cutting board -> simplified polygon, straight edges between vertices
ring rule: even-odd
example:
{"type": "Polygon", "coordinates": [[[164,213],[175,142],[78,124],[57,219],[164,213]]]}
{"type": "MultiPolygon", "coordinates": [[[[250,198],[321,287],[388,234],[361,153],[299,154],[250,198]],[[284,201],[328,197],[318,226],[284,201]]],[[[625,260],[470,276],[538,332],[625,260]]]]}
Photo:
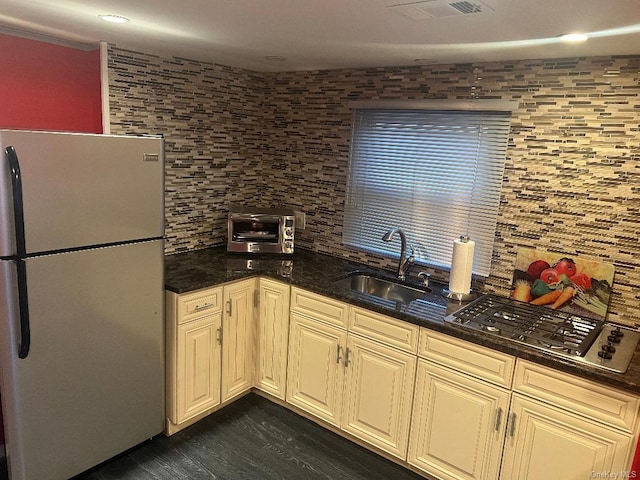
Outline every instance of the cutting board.
{"type": "Polygon", "coordinates": [[[565,293],[561,299],[568,299],[560,305],[554,307],[554,303],[546,303],[544,306],[561,310],[601,320],[605,319],[609,303],[615,268],[613,264],[583,258],[570,254],[561,254],[525,248],[520,248],[517,252],[512,289],[512,297],[522,301],[541,301],[561,294],[555,293],[543,298],[543,292],[547,293],[560,291],[565,293]]]}

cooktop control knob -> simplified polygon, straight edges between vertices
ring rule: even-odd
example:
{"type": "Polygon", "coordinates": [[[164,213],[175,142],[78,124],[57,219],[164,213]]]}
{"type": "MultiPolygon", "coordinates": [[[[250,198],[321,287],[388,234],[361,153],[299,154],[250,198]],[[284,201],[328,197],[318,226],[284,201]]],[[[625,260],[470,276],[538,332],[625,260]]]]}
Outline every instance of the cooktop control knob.
{"type": "Polygon", "coordinates": [[[610,341],[608,344],[604,345],[601,346],[601,350],[597,353],[600,358],[607,359],[611,359],[613,355],[613,354],[616,350],[612,343],[610,341]]]}
{"type": "Polygon", "coordinates": [[[604,351],[600,350],[597,355],[601,358],[604,359],[611,359],[613,355],[611,353],[604,351]]]}
{"type": "Polygon", "coordinates": [[[616,343],[620,343],[621,340],[624,335],[619,326],[616,329],[611,331],[608,337],[607,337],[610,342],[616,343]]]}

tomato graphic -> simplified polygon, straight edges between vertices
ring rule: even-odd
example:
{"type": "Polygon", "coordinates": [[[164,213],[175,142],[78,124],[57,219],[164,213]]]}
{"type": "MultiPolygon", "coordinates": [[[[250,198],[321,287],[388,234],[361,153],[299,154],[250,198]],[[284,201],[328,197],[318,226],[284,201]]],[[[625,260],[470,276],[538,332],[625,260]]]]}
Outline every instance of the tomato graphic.
{"type": "Polygon", "coordinates": [[[542,271],[539,278],[547,284],[550,284],[558,282],[559,280],[558,272],[553,268],[548,268],[543,271],[542,271]]]}
{"type": "Polygon", "coordinates": [[[580,287],[585,290],[589,290],[591,287],[591,278],[587,275],[583,273],[578,273],[570,277],[571,282],[577,286],[580,287]]]}
{"type": "Polygon", "coordinates": [[[558,274],[565,274],[569,277],[571,277],[577,273],[576,263],[570,258],[563,258],[558,261],[554,267],[558,274]]]}

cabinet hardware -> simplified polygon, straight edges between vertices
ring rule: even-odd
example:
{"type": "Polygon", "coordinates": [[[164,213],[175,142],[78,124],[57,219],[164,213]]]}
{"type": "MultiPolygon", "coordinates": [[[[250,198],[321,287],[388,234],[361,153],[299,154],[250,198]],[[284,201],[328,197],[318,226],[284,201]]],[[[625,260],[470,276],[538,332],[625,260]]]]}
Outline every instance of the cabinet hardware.
{"type": "Polygon", "coordinates": [[[338,363],[339,364],[342,358],[340,353],[341,351],[341,347],[339,344],[337,347],[337,352],[336,363],[338,363]]]}
{"type": "Polygon", "coordinates": [[[515,432],[516,420],[517,416],[516,413],[512,413],[511,416],[511,422],[509,435],[510,437],[514,437],[515,432]]]}
{"type": "Polygon", "coordinates": [[[218,336],[217,340],[220,345],[222,345],[223,332],[222,327],[221,327],[217,329],[218,336]]]}
{"type": "Polygon", "coordinates": [[[200,305],[195,305],[197,306],[193,309],[196,311],[198,311],[206,309],[211,307],[215,304],[211,303],[207,303],[200,305]]]}
{"type": "Polygon", "coordinates": [[[344,367],[347,368],[350,362],[349,355],[350,357],[350,352],[351,352],[349,348],[347,346],[345,353],[344,367]]]}
{"type": "Polygon", "coordinates": [[[502,418],[502,415],[503,411],[501,407],[498,407],[496,415],[495,431],[499,431],[502,418]]]}
{"type": "Polygon", "coordinates": [[[232,315],[232,307],[233,303],[231,299],[230,298],[227,302],[228,306],[227,314],[231,317],[232,315]]]}

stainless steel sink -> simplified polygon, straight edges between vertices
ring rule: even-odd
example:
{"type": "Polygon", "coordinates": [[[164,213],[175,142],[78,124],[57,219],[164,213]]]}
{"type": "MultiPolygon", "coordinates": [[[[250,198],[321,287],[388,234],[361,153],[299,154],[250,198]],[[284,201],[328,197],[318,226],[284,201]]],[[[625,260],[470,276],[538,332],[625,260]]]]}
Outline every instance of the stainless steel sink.
{"type": "Polygon", "coordinates": [[[355,273],[343,278],[334,280],[335,285],[346,290],[350,290],[359,293],[373,296],[388,300],[405,303],[409,303],[415,300],[423,297],[430,292],[429,288],[422,289],[395,282],[391,280],[385,279],[362,273],[355,273]]]}

